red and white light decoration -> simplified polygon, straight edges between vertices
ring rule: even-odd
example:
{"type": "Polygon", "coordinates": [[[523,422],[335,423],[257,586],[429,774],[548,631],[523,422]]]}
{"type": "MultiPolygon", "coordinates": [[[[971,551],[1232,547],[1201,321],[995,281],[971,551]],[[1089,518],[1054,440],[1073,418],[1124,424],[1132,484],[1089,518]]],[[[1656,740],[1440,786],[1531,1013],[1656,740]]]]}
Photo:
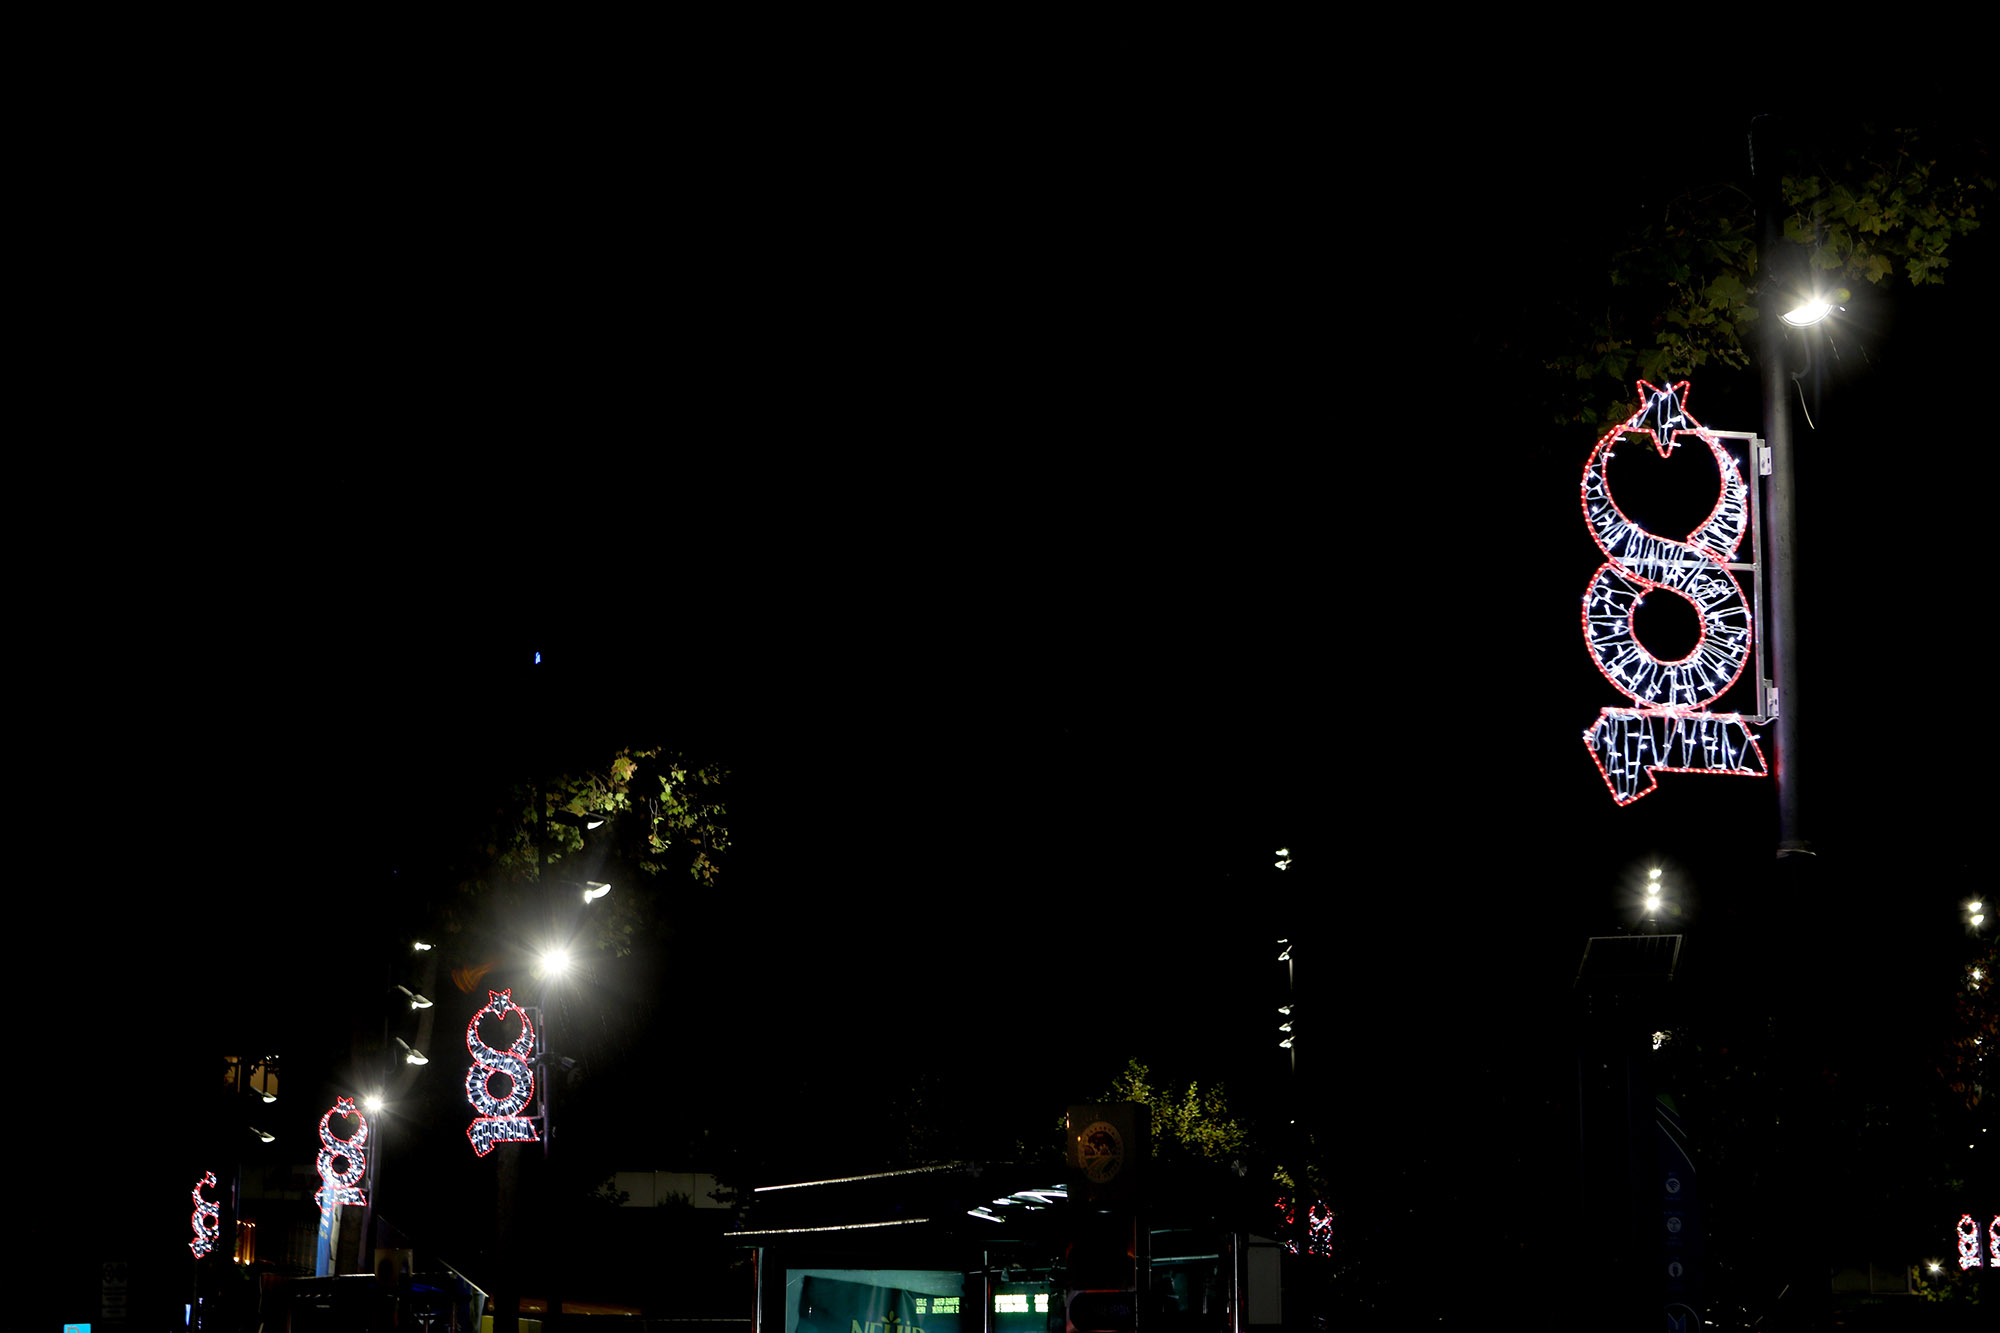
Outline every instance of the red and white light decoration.
{"type": "Polygon", "coordinates": [[[190,1218],[195,1237],[190,1241],[190,1248],[196,1258],[204,1257],[213,1250],[220,1228],[219,1203],[202,1198],[202,1189],[216,1187],[218,1178],[209,1170],[197,1181],[191,1193],[195,1208],[190,1218]]]}
{"type": "Polygon", "coordinates": [[[1333,1212],[1330,1206],[1316,1200],[1308,1209],[1306,1253],[1323,1257],[1331,1257],[1333,1253],[1333,1212]]]}
{"type": "Polygon", "coordinates": [[[1274,1203],[1280,1219],[1278,1230],[1284,1249],[1289,1253],[1328,1257],[1333,1256],[1333,1209],[1323,1201],[1315,1200],[1307,1207],[1305,1237],[1302,1251],[1300,1242],[1292,1237],[1297,1221],[1296,1203],[1291,1197],[1282,1197],[1274,1203]]]}
{"type": "Polygon", "coordinates": [[[1985,1253],[1982,1258],[1981,1247],[1982,1240],[1980,1225],[1971,1213],[1961,1214],[1956,1227],[1956,1235],[1958,1259],[1961,1270],[1990,1266],[2000,1269],[2000,1214],[1995,1214],[1985,1228],[1985,1253]]]}
{"type": "Polygon", "coordinates": [[[477,1156],[486,1156],[497,1142],[539,1142],[535,1119],[518,1114],[533,1099],[534,1077],[530,1062],[535,1052],[536,1032],[527,1012],[511,1000],[511,990],[489,992],[489,1003],[473,1015],[466,1031],[466,1047],[474,1062],[467,1075],[465,1085],[468,1101],[480,1115],[468,1125],[467,1134],[477,1156]],[[521,1031],[505,1051],[493,1049],[479,1037],[479,1024],[487,1015],[502,1020],[509,1012],[520,1015],[521,1031]],[[505,1075],[511,1082],[505,1097],[495,1097],[488,1082],[494,1075],[505,1075]]]}
{"type": "Polygon", "coordinates": [[[1582,508],[1593,539],[1606,556],[1583,598],[1582,627],[1588,649],[1604,677],[1636,706],[1605,708],[1583,737],[1617,804],[1625,806],[1654,790],[1658,771],[1767,775],[1768,768],[1745,716],[1701,711],[1733,685],[1752,656],[1753,630],[1751,608],[1729,565],[1749,525],[1749,490],[1741,469],[1726,447],[1685,410],[1688,381],[1663,389],[1638,380],[1639,410],[1599,439],[1587,462],[1582,481],[1582,508]],[[1708,517],[1681,541],[1652,533],[1622,513],[1612,495],[1606,468],[1616,445],[1634,435],[1648,435],[1663,459],[1682,443],[1698,441],[1709,448],[1721,477],[1717,500],[1708,517]],[[1643,599],[1661,591],[1684,598],[1700,617],[1700,640],[1686,657],[1671,661],[1658,658],[1638,640],[1632,620],[1643,599]]]}
{"type": "Polygon", "coordinates": [[[317,1171],[323,1182],[313,1199],[322,1211],[344,1203],[363,1205],[367,1202],[364,1191],[358,1186],[366,1173],[365,1147],[368,1135],[367,1122],[352,1098],[342,1096],[323,1114],[319,1126],[319,1136],[322,1146],[317,1158],[317,1171]],[[335,1116],[353,1116],[357,1126],[350,1138],[343,1140],[332,1135],[330,1123],[335,1116]],[[347,1165],[339,1171],[333,1166],[336,1160],[344,1161],[347,1165]]]}

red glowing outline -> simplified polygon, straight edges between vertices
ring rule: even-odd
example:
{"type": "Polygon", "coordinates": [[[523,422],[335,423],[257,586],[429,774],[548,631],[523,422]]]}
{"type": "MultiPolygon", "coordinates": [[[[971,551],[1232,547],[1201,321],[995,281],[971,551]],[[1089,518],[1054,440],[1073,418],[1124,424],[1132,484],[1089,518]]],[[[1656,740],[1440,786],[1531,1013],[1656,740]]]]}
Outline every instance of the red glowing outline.
{"type": "Polygon", "coordinates": [[[1593,575],[1583,599],[1580,622],[1587,649],[1601,676],[1639,707],[1604,709],[1583,735],[1585,745],[1616,803],[1625,806],[1656,790],[1659,772],[1715,773],[1766,777],[1770,769],[1748,720],[1738,713],[1714,714],[1700,711],[1735,686],[1753,655],[1756,629],[1750,604],[1727,562],[1737,551],[1748,528],[1748,482],[1733,457],[1685,408],[1690,382],[1681,379],[1664,392],[1644,379],[1636,381],[1639,410],[1599,438],[1586,462],[1580,494],[1587,529],[1606,560],[1593,575]],[[1647,434],[1663,458],[1688,434],[1708,445],[1718,467],[1718,493],[1708,515],[1682,541],[1657,535],[1632,520],[1616,503],[1606,466],[1612,447],[1630,434],[1647,434]],[[1735,645],[1721,644],[1721,664],[1698,663],[1681,673],[1674,671],[1702,657],[1711,640],[1709,620],[1723,623],[1724,615],[1706,611],[1682,588],[1656,581],[1613,553],[1612,543],[1621,532],[1700,556],[1707,566],[1692,566],[1684,587],[1705,575],[1720,575],[1730,586],[1715,605],[1742,613],[1744,632],[1735,645]],[[1630,786],[1643,769],[1647,785],[1622,793],[1599,753],[1600,738],[1607,747],[1613,737],[1602,729],[1616,718],[1645,722],[1645,748],[1668,755],[1715,748],[1734,749],[1740,762],[1754,754],[1757,767],[1719,767],[1681,763],[1635,764],[1630,786]],[[1680,597],[1696,609],[1701,635],[1687,656],[1669,661],[1655,656],[1637,636],[1633,620],[1644,598],[1661,589],[1680,597]],[[1688,695],[1684,701],[1664,703],[1624,684],[1607,669],[1604,650],[1614,646],[1626,661],[1635,653],[1640,686],[1666,685],[1668,696],[1688,695]],[[1628,590],[1637,592],[1624,614],[1624,631],[1601,641],[1593,633],[1593,605],[1606,578],[1615,576],[1625,587],[1607,589],[1598,623],[1614,623],[1618,597],[1628,590]],[[1660,429],[1642,423],[1664,403],[1675,411],[1660,429]],[[1741,728],[1743,745],[1730,744],[1730,729],[1741,728]],[[1724,683],[1720,667],[1732,664],[1724,683]]]}
{"type": "Polygon", "coordinates": [[[338,1096],[335,1105],[324,1113],[319,1124],[319,1135],[322,1145],[315,1164],[323,1184],[313,1197],[322,1211],[339,1203],[366,1204],[365,1193],[356,1186],[366,1173],[365,1148],[368,1136],[367,1121],[351,1097],[338,1096]],[[350,1138],[342,1140],[332,1136],[329,1123],[335,1115],[354,1116],[358,1127],[350,1138]],[[335,1157],[344,1157],[349,1164],[345,1171],[335,1173],[331,1165],[335,1157]]]}
{"type": "Polygon", "coordinates": [[[533,1067],[528,1061],[534,1050],[536,1031],[527,1011],[511,1000],[511,990],[489,991],[489,1002],[473,1015],[466,1030],[466,1047],[475,1064],[467,1071],[466,1094],[471,1108],[480,1113],[468,1126],[466,1134],[477,1156],[486,1156],[497,1142],[539,1142],[535,1119],[514,1114],[532,1101],[535,1083],[533,1067]],[[488,1012],[502,1019],[510,1011],[520,1014],[522,1029],[504,1053],[489,1046],[477,1034],[478,1023],[488,1012]],[[507,1073],[513,1085],[505,1098],[494,1097],[487,1082],[494,1073],[507,1073]],[[511,1059],[523,1066],[524,1073],[518,1077],[509,1069],[481,1058],[481,1051],[496,1058],[511,1059]],[[486,1102],[503,1115],[486,1114],[487,1108],[481,1104],[479,1092],[483,1092],[486,1102]]]}
{"type": "MultiPolygon", "coordinates": [[[[1685,711],[1705,707],[1734,686],[1751,657],[1754,632],[1748,600],[1726,561],[1739,547],[1747,527],[1747,518],[1731,532],[1717,526],[1728,505],[1732,479],[1747,492],[1747,484],[1731,454],[1682,407],[1680,414],[1689,427],[1672,431],[1670,441],[1661,441],[1655,429],[1638,424],[1663,392],[1643,379],[1636,382],[1641,407],[1631,418],[1601,435],[1586,462],[1580,494],[1587,529],[1606,560],[1594,574],[1583,599],[1582,623],[1585,640],[1595,665],[1613,687],[1639,705],[1685,711]],[[1602,648],[1630,646],[1644,664],[1669,669],[1694,661],[1709,642],[1709,620],[1723,617],[1704,611],[1683,589],[1654,580],[1613,553],[1606,534],[1621,527],[1641,533],[1664,545],[1699,554],[1728,584],[1745,618],[1746,632],[1736,653],[1724,655],[1724,663],[1736,659],[1727,679],[1717,687],[1720,670],[1696,668],[1684,688],[1697,697],[1680,705],[1646,697],[1616,679],[1606,667],[1602,648]],[[1634,433],[1650,435],[1661,457],[1668,457],[1682,435],[1693,435],[1708,446],[1718,468],[1718,495],[1706,517],[1682,540],[1653,534],[1626,514],[1615,500],[1606,465],[1613,446],[1634,433]],[[1682,659],[1659,659],[1637,636],[1630,622],[1646,596],[1663,589],[1694,606],[1702,630],[1695,646],[1682,659]],[[1601,642],[1590,633],[1592,601],[1608,571],[1642,589],[1626,613],[1625,635],[1601,642]],[[1592,512],[1593,476],[1603,504],[1618,521],[1609,524],[1592,512]]],[[[1683,403],[1690,387],[1685,379],[1672,386],[1678,402],[1683,403]]]]}
{"type": "Polygon", "coordinates": [[[202,1198],[201,1192],[204,1187],[215,1187],[218,1182],[214,1173],[208,1170],[196,1183],[190,1194],[196,1207],[190,1218],[196,1237],[190,1243],[191,1250],[197,1258],[205,1256],[212,1251],[219,1235],[219,1203],[202,1198]]]}

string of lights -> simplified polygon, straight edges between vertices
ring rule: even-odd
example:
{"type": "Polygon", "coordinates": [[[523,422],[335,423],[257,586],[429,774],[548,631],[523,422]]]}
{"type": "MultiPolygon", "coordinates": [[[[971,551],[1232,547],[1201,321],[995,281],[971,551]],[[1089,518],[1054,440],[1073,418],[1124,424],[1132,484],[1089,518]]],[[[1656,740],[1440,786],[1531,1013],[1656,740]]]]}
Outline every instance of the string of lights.
{"type": "Polygon", "coordinates": [[[489,992],[489,1002],[474,1014],[466,1029],[466,1047],[475,1064],[467,1072],[465,1087],[468,1100],[479,1116],[469,1124],[466,1132],[476,1154],[483,1157],[499,1142],[539,1142],[534,1119],[518,1115],[533,1097],[534,1077],[530,1061],[535,1051],[536,1031],[527,1012],[511,1000],[511,990],[489,992]],[[510,1012],[520,1015],[521,1030],[506,1051],[494,1050],[479,1037],[478,1025],[486,1015],[502,1019],[510,1012]],[[496,1073],[508,1076],[511,1086],[506,1097],[494,1097],[488,1082],[496,1073]]]}
{"type": "Polygon", "coordinates": [[[205,1256],[213,1250],[220,1228],[219,1203],[202,1198],[202,1191],[205,1187],[212,1188],[217,1185],[217,1177],[209,1170],[197,1181],[192,1191],[195,1210],[191,1216],[194,1235],[189,1247],[197,1258],[205,1256]]]}
{"type": "Polygon", "coordinates": [[[323,1185],[314,1195],[315,1201],[322,1211],[342,1203],[365,1205],[367,1200],[359,1185],[366,1173],[365,1147],[368,1136],[367,1122],[351,1097],[338,1096],[334,1105],[323,1114],[319,1126],[319,1136],[322,1146],[317,1158],[317,1170],[323,1185]],[[343,1141],[332,1134],[330,1122],[334,1116],[353,1116],[358,1125],[350,1138],[343,1141]],[[345,1169],[336,1171],[333,1166],[336,1159],[346,1162],[345,1169]]]}
{"type": "Polygon", "coordinates": [[[1749,487],[1734,456],[1686,410],[1687,380],[1662,389],[1638,380],[1639,407],[1630,418],[1600,436],[1587,461],[1580,491],[1586,524],[1607,561],[1595,572],[1583,598],[1582,629],[1587,647],[1601,674],[1637,707],[1604,709],[1582,736],[1617,804],[1627,805],[1655,789],[1657,771],[1767,775],[1768,766],[1747,721],[1741,714],[1700,712],[1734,685],[1751,657],[1754,629],[1749,602],[1729,566],[1749,524],[1749,487]],[[1613,496],[1607,467],[1619,443],[1635,435],[1648,435],[1663,459],[1688,437],[1708,446],[1720,476],[1717,498],[1708,515],[1683,541],[1657,535],[1624,514],[1613,496]],[[1634,619],[1644,598],[1661,590],[1683,598],[1694,608],[1700,625],[1697,644],[1685,657],[1668,661],[1655,656],[1637,637],[1634,619]]]}

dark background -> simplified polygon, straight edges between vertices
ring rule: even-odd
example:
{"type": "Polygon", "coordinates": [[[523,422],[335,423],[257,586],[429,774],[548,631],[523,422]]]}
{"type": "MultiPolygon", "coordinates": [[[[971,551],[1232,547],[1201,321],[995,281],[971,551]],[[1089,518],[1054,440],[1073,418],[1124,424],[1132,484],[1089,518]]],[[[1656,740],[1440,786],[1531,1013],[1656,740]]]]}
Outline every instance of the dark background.
{"type": "MultiPolygon", "coordinates": [[[[62,1226],[89,1235],[130,1191],[188,1174],[175,1152],[152,1146],[183,1132],[154,1090],[254,1030],[286,1058],[285,1141],[299,1144],[347,1079],[385,948],[442,882],[439,823],[543,762],[601,765],[617,745],[663,743],[725,764],[734,844],[717,890],[658,883],[672,944],[578,997],[580,1023],[647,1032],[650,1057],[590,1094],[592,1149],[622,1169],[682,1169],[722,1142],[770,1171],[866,1169],[913,1098],[971,1145],[1047,1142],[1064,1105],[1098,1096],[1133,1055],[1174,1083],[1224,1081],[1258,1115],[1301,1104],[1357,1211],[1450,1229],[1449,1211],[1566,1189],[1573,1072],[1564,1006],[1585,937],[1631,928],[1646,868],[1666,867],[1698,977],[1778,968],[1837,998],[1859,1046],[1931,1042],[1948,1009],[1960,899],[1981,883],[1986,319],[1996,266],[1986,234],[1960,245],[1946,287],[1885,297],[1800,444],[1809,828],[1826,863],[1809,900],[1775,904],[1769,782],[1673,776],[1632,809],[1615,808],[1577,736],[1612,695],[1583,651],[1576,605],[1597,562],[1575,502],[1591,430],[1553,425],[1515,375],[1545,293],[1588,269],[1615,217],[1697,170],[1739,171],[1747,113],[1352,104],[1301,74],[1221,57],[1162,69],[1119,49],[1146,76],[850,77],[752,58],[543,82],[519,66],[448,81],[385,74],[298,91],[200,84],[79,112],[46,204],[60,249],[44,426],[21,493],[27,802],[75,812],[44,832],[59,927],[30,946],[33,990],[91,997],[61,1020],[48,1106],[61,1126],[62,1226]],[[1313,1019],[1294,1085],[1270,1048],[1286,936],[1313,1019]]],[[[1696,375],[1690,409],[1711,427],[1759,428],[1750,373],[1696,375]]],[[[417,1126],[435,1138],[440,1192],[469,1167],[459,1122],[417,1126]]],[[[1528,1266],[1559,1262],[1533,1226],[1508,1241],[1528,1266]]],[[[456,1082],[450,1018],[429,1079],[456,1082]]]]}

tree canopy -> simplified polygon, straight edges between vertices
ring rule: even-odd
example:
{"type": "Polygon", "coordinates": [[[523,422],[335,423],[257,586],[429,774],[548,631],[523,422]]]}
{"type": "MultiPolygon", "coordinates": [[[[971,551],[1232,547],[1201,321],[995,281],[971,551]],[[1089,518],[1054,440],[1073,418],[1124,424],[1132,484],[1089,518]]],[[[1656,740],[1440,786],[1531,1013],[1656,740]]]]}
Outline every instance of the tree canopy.
{"type": "MultiPolygon", "coordinates": [[[[1573,386],[1557,393],[1554,409],[1558,421],[1595,425],[1623,418],[1630,410],[1631,384],[1638,377],[1663,384],[1711,365],[1743,370],[1752,363],[1747,338],[1766,303],[1752,190],[1738,180],[1690,179],[1668,197],[1652,202],[1615,237],[1600,282],[1564,295],[1561,310],[1563,330],[1543,345],[1542,366],[1573,386]]],[[[1981,228],[1979,209],[1996,187],[1986,144],[1907,127],[1862,127],[1798,147],[1780,175],[1784,239],[1801,245],[1812,284],[1834,302],[1850,301],[1856,288],[1941,284],[1952,261],[1953,245],[1981,228]]]]}

